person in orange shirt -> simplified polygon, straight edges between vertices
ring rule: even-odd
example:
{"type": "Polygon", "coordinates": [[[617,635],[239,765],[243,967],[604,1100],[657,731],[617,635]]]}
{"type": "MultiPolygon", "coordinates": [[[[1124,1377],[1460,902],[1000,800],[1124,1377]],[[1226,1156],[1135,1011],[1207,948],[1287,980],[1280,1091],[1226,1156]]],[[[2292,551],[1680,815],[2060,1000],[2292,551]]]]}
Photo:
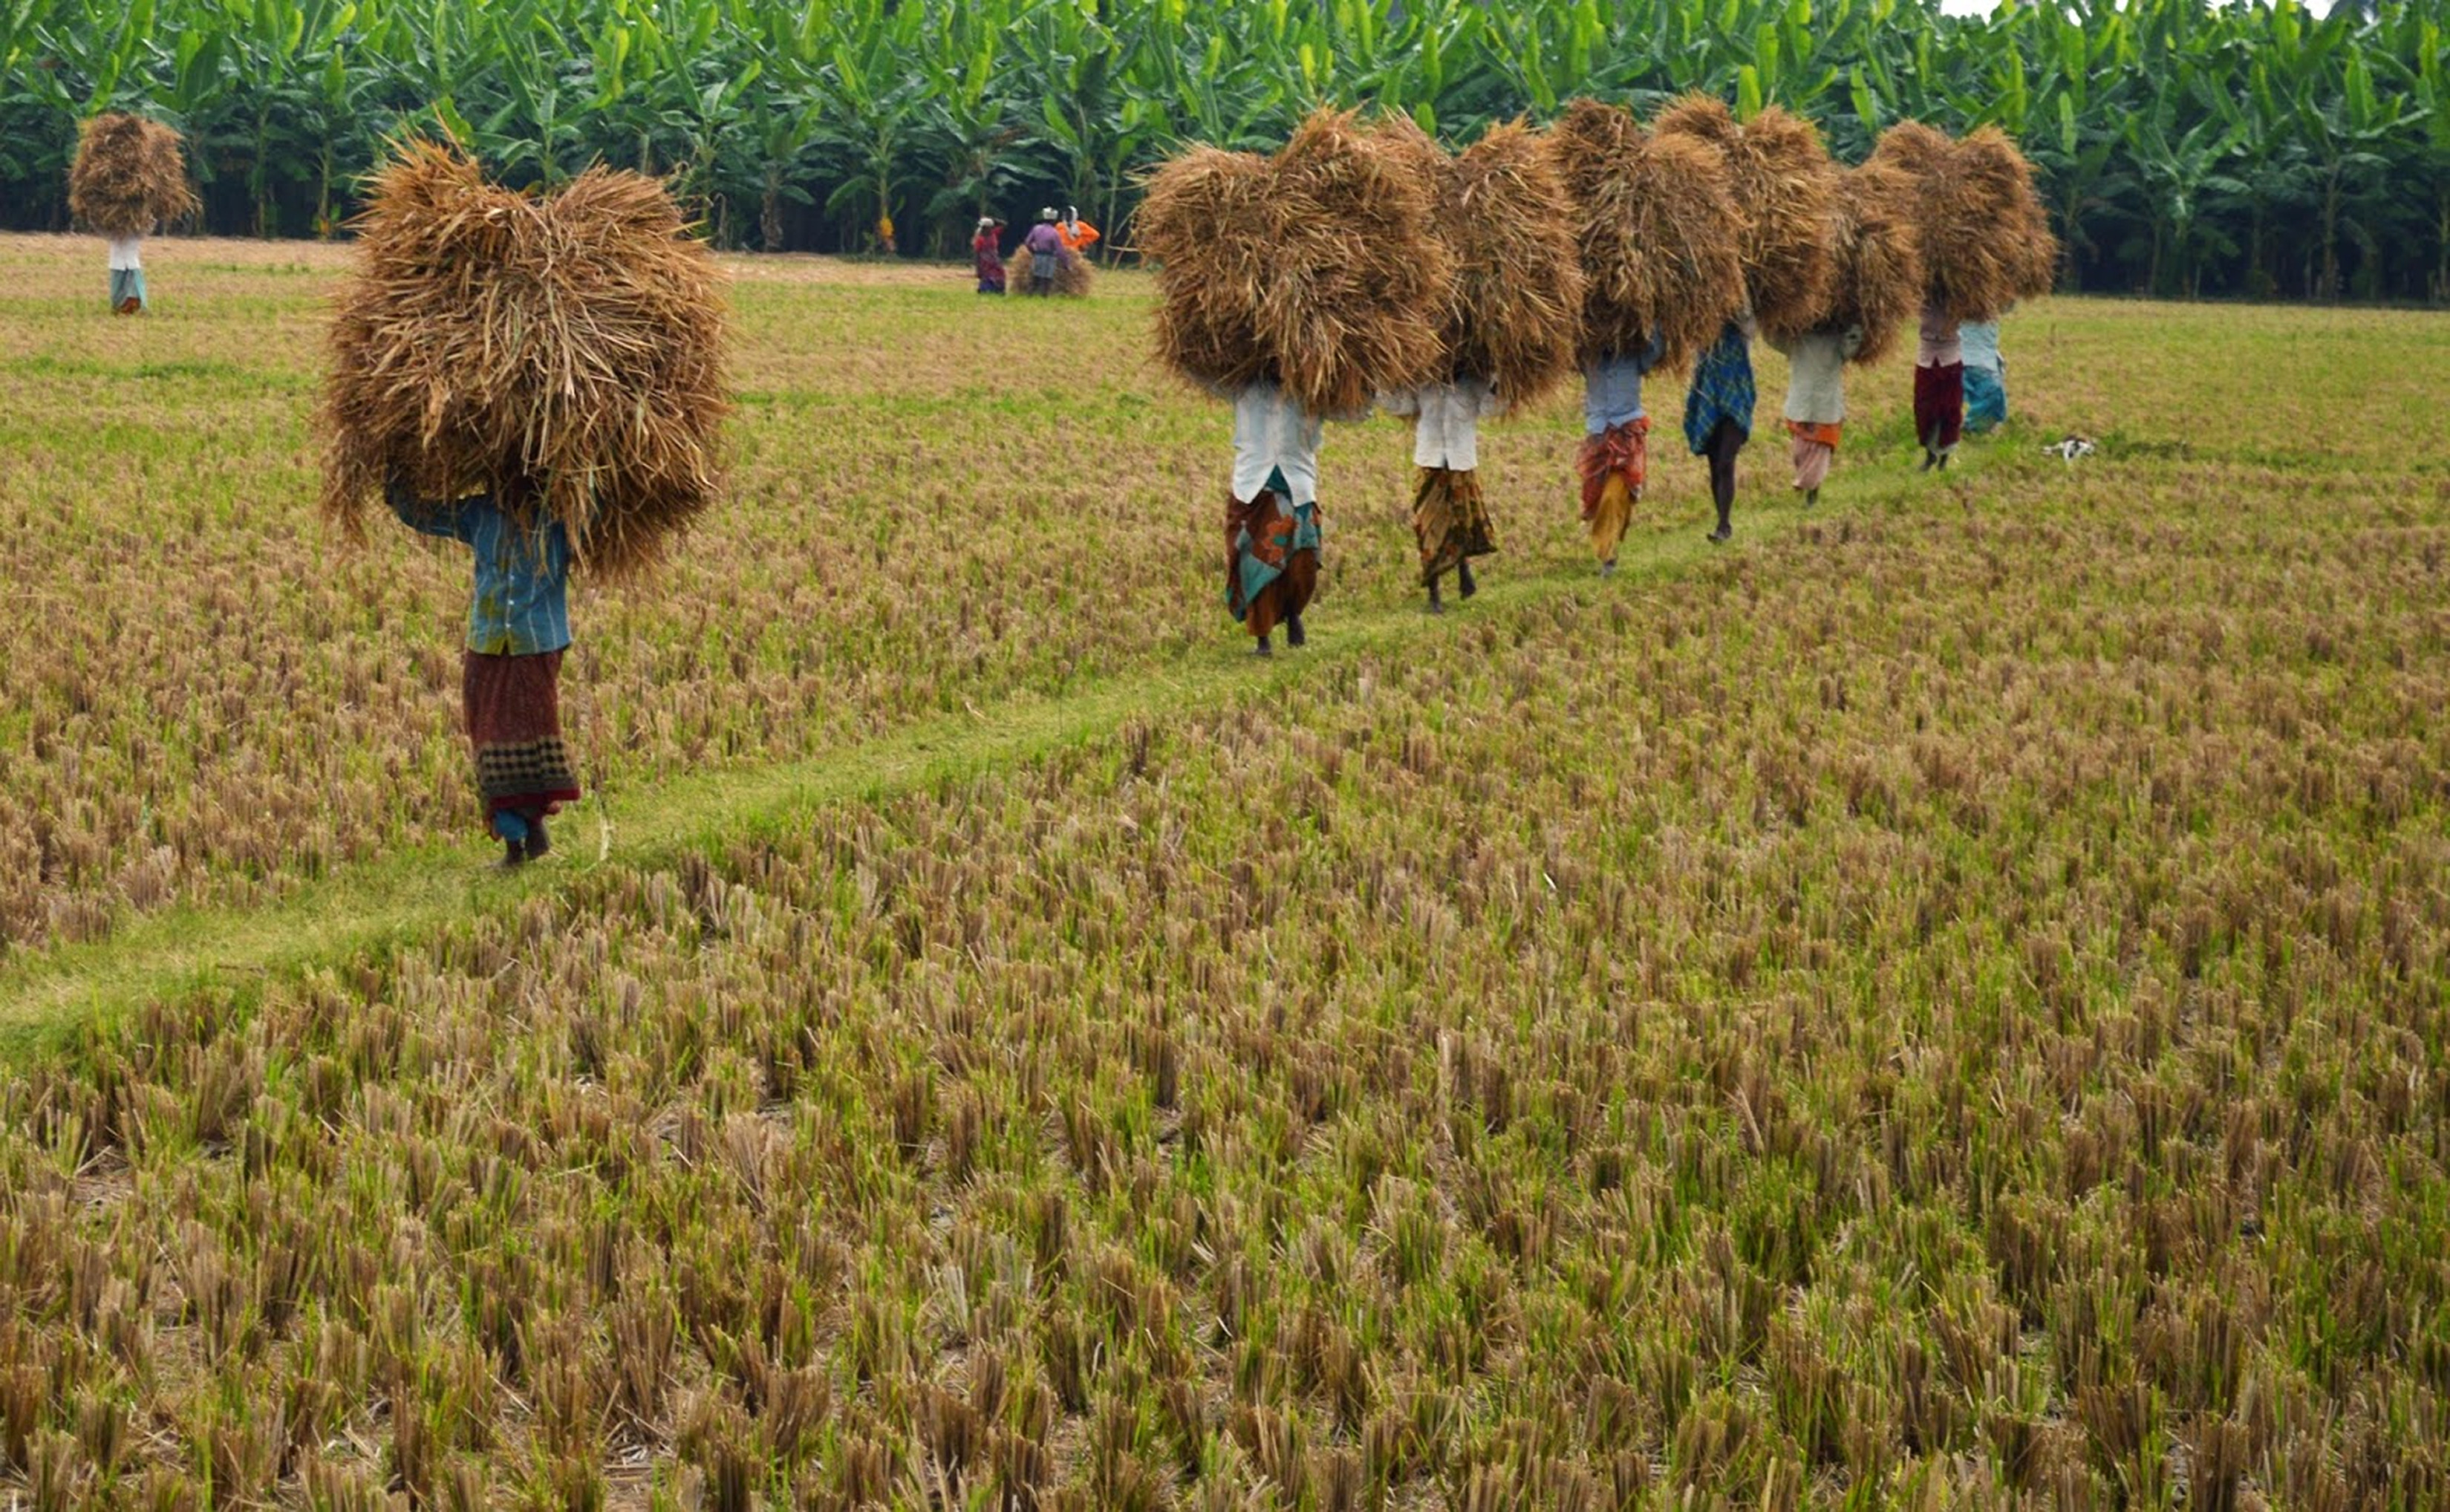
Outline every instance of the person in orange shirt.
{"type": "Polygon", "coordinates": [[[1082,254],[1086,248],[1099,240],[1100,234],[1096,227],[1079,218],[1076,206],[1068,206],[1056,229],[1065,250],[1075,255],[1082,254]]]}

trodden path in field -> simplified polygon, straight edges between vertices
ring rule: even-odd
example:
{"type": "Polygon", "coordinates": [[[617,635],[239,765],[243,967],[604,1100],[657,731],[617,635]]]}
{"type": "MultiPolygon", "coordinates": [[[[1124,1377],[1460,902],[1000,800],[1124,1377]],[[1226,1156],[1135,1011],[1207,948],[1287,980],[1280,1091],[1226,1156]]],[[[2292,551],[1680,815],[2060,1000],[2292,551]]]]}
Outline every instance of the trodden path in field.
{"type": "MultiPolygon", "coordinates": [[[[1417,605],[1351,611],[1330,600],[1307,649],[1259,663],[1219,611],[1216,640],[1196,652],[1059,697],[1019,697],[777,764],[705,773],[653,787],[593,794],[557,820],[555,859],[514,872],[487,863],[488,844],[471,836],[334,869],[261,906],[174,908],[127,921],[99,940],[36,949],[0,969],[0,1053],[68,1042],[84,1027],[159,997],[220,988],[245,992],[262,982],[564,890],[601,866],[654,867],[725,842],[779,831],[825,805],[893,795],[1111,736],[1132,723],[1216,713],[1324,681],[1332,668],[1570,594],[1619,594],[1727,551],[1791,530],[1807,515],[1798,505],[1747,508],[1736,545],[1709,545],[1698,509],[1689,529],[1627,540],[1616,577],[1601,581],[1588,567],[1509,580],[1499,564],[1475,600],[1438,618],[1417,605]]],[[[1916,490],[1903,466],[1857,460],[1846,502],[1822,507],[1818,517],[1895,500],[1916,490]]]]}

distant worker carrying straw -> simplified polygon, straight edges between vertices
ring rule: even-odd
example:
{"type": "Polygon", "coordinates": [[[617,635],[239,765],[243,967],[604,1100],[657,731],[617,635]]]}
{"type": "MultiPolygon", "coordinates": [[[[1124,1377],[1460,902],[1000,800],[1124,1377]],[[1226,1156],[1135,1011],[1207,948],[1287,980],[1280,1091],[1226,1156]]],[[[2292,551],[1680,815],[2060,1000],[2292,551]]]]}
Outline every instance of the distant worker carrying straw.
{"type": "Polygon", "coordinates": [[[199,203],[187,183],[179,134],[165,125],[128,114],[108,114],[86,123],[70,174],[71,214],[107,240],[110,308],[120,315],[141,314],[148,307],[142,257],[142,241],[161,223],[194,214],[199,203]]]}

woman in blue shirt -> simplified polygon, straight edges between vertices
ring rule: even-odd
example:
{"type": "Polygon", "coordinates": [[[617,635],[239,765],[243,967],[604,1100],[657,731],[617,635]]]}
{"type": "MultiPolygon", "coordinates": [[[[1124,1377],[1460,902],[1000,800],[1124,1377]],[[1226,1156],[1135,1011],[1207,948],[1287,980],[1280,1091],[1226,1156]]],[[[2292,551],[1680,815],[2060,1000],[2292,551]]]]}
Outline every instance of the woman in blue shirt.
{"type": "Polygon", "coordinates": [[[445,504],[418,499],[403,478],[396,476],[386,484],[386,499],[403,522],[425,533],[460,541],[473,550],[474,586],[463,668],[463,707],[488,826],[505,843],[505,865],[539,859],[551,848],[544,820],[580,796],[574,770],[560,731],[557,673],[570,638],[566,592],[570,550],[565,527],[554,520],[535,528],[520,525],[486,494],[445,504]]]}

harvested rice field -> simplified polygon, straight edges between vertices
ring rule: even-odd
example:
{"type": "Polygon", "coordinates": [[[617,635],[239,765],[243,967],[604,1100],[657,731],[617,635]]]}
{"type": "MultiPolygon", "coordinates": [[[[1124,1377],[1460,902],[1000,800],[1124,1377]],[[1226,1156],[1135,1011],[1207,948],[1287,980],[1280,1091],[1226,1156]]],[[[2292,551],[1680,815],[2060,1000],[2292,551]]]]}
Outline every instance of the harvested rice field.
{"type": "Polygon", "coordinates": [[[734,490],[657,576],[575,596],[567,707],[589,789],[548,863],[489,873],[456,722],[466,562],[385,527],[353,552],[318,524],[312,407],[335,250],[168,239],[147,248],[156,314],[108,318],[98,242],[0,239],[0,525],[10,540],[0,768],[0,1497],[37,1507],[2424,1508],[2450,1504],[2450,481],[2438,443],[2450,327],[2440,315],[2044,300],[2007,322],[2012,426],[1918,476],[1903,360],[1855,378],[1845,453],[1817,510],[1786,494],[1774,352],[1730,546],[1712,549],[1702,467],[1681,445],[1679,382],[1654,384],[1651,485],[1618,577],[1596,578],[1573,510],[1573,400],[1484,433],[1481,466],[1502,540],[1478,599],[1429,617],[1413,585],[1408,437],[1387,419],[1334,430],[1323,456],[1328,574],[1308,649],[1254,665],[1219,604],[1227,417],[1150,365],[1146,279],[1109,272],[1085,304],[981,301],[961,271],[735,259],[734,490]],[[2071,464],[2040,448],[2072,432],[2099,447],[2071,464]]]}

